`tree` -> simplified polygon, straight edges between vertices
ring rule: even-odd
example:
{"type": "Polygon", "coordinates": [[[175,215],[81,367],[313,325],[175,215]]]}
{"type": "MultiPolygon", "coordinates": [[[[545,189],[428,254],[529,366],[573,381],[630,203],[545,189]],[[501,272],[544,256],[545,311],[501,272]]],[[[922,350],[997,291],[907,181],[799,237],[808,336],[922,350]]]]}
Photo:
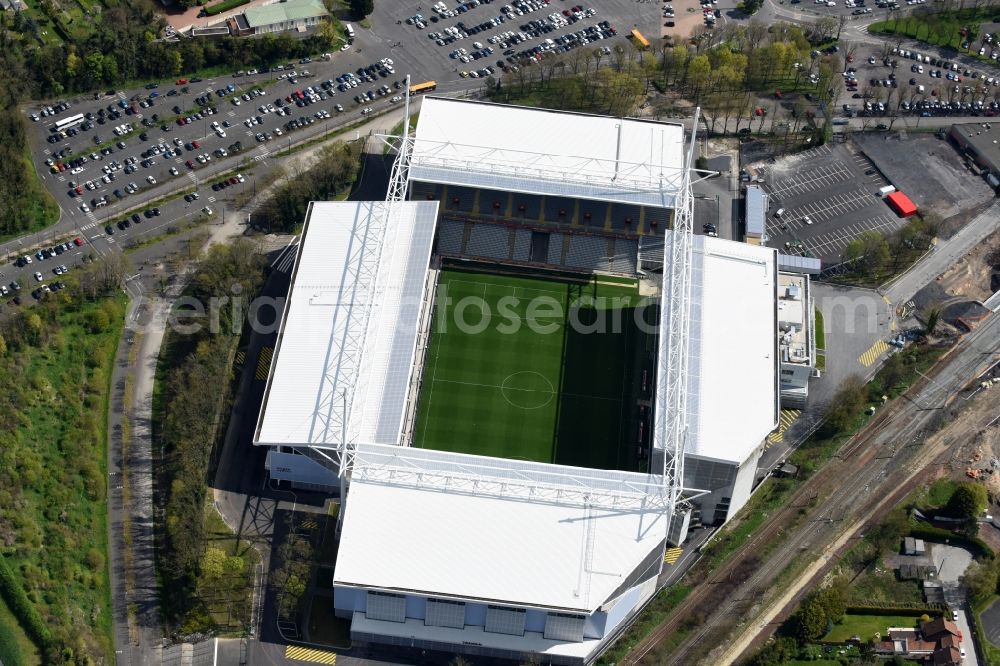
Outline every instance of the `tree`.
{"type": "Polygon", "coordinates": [[[826,634],[829,626],[829,619],[821,603],[817,603],[815,596],[811,595],[803,603],[796,615],[796,634],[800,640],[805,641],[816,640],[826,634]]]}
{"type": "Polygon", "coordinates": [[[844,380],[837,392],[826,407],[823,430],[825,435],[833,435],[845,432],[852,426],[865,405],[866,395],[865,384],[858,375],[851,375],[844,380]]]}
{"type": "Polygon", "coordinates": [[[881,385],[884,391],[890,391],[900,384],[904,376],[905,365],[902,354],[898,353],[894,353],[887,358],[880,372],[881,385]]]}
{"type": "Polygon", "coordinates": [[[748,661],[748,666],[779,666],[790,662],[796,659],[799,654],[799,647],[795,639],[789,636],[779,636],[771,641],[748,661]]]}
{"type": "Polygon", "coordinates": [[[371,14],[374,11],[373,0],[350,0],[349,4],[353,15],[358,19],[362,19],[371,14]]]}
{"type": "Polygon", "coordinates": [[[742,7],[743,11],[750,15],[755,14],[761,7],[763,3],[763,0],[743,0],[742,7]]]}
{"type": "Polygon", "coordinates": [[[864,275],[873,276],[885,265],[889,258],[889,249],[888,242],[879,232],[870,230],[862,233],[855,239],[849,242],[844,251],[843,258],[854,265],[855,269],[864,275]]]}
{"type": "Polygon", "coordinates": [[[961,583],[967,590],[971,600],[974,604],[986,600],[996,592],[998,582],[997,561],[993,559],[972,562],[961,577],[961,583]]]}
{"type": "Polygon", "coordinates": [[[222,577],[225,571],[227,557],[224,551],[215,547],[210,547],[206,549],[201,561],[201,572],[204,577],[209,580],[216,580],[222,577]]]}
{"type": "Polygon", "coordinates": [[[984,486],[973,482],[962,482],[958,486],[946,505],[946,510],[951,516],[964,520],[967,528],[975,528],[977,521],[988,505],[988,496],[984,486]]]}
{"type": "Polygon", "coordinates": [[[940,305],[932,305],[927,309],[926,313],[925,334],[929,336],[933,335],[939,322],[942,313],[942,309],[940,305]]]}

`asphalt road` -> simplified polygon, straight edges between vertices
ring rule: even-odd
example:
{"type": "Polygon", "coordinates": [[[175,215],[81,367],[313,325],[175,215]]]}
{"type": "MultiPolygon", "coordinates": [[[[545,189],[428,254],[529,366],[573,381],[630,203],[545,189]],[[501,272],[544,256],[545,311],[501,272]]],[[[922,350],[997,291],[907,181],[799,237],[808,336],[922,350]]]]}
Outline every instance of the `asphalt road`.
{"type": "Polygon", "coordinates": [[[905,304],[925,285],[940,275],[1000,227],[1000,203],[994,203],[992,206],[968,223],[951,238],[934,246],[934,250],[923,258],[908,271],[882,289],[888,301],[895,305],[905,304]]]}

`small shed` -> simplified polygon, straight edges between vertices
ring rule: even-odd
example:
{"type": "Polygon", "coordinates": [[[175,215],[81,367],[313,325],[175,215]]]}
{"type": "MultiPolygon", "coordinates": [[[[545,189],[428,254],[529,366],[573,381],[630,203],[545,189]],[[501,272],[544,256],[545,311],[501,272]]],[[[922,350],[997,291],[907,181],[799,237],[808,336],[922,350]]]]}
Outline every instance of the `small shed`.
{"type": "Polygon", "coordinates": [[[911,537],[905,537],[904,542],[904,554],[909,555],[924,555],[926,551],[925,543],[922,539],[918,539],[911,537]]]}
{"type": "Polygon", "coordinates": [[[887,195],[885,198],[891,208],[901,217],[908,217],[917,213],[917,206],[911,201],[909,197],[902,192],[898,190],[887,195]]]}

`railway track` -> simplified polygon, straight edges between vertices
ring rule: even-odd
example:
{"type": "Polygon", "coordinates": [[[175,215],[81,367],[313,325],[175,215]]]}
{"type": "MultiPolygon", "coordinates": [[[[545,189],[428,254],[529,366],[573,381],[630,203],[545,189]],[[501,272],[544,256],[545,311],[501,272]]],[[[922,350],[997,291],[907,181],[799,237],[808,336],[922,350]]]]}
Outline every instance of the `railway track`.
{"type": "Polygon", "coordinates": [[[622,661],[627,664],[649,663],[656,647],[704,608],[714,609],[695,630],[669,655],[655,655],[657,663],[694,664],[710,653],[704,646],[723,643],[723,635],[745,623],[746,614],[761,602],[771,583],[799,554],[826,546],[843,532],[845,524],[854,522],[861,516],[869,516],[901,492],[923,467],[933,463],[942,452],[935,447],[925,447],[920,443],[925,432],[932,431],[951,396],[968,382],[985,362],[994,359],[1000,336],[1000,327],[995,317],[967,336],[901,397],[893,402],[854,437],[843,445],[835,458],[796,491],[782,509],[775,513],[744,546],[740,547],[709,579],[697,587],[684,602],[622,661]],[[771,544],[791,529],[781,547],[762,562],[755,554],[763,544],[771,544]]]}

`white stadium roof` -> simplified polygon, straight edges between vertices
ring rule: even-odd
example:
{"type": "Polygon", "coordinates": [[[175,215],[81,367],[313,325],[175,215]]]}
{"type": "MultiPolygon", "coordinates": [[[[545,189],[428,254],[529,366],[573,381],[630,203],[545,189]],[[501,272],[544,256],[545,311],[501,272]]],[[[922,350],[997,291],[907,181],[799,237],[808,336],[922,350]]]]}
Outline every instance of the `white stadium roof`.
{"type": "Polygon", "coordinates": [[[348,442],[398,443],[415,351],[419,318],[437,215],[437,202],[406,202],[395,204],[382,237],[376,232],[382,225],[383,202],[318,202],[311,205],[302,238],[254,442],[263,445],[306,445],[335,447],[345,434],[348,442]],[[381,252],[370,290],[361,290],[364,279],[358,277],[356,259],[365,250],[381,252]],[[331,414],[344,406],[347,410],[346,426],[334,427],[331,414]]]}
{"type": "Polygon", "coordinates": [[[685,450],[689,454],[741,464],[777,424],[778,377],[776,317],[777,261],[774,249],[705,236],[693,236],[691,324],[689,343],[688,435],[685,450]]]}
{"type": "Polygon", "coordinates": [[[522,467],[529,477],[545,468],[597,479],[601,475],[605,484],[628,482],[638,485],[655,482],[659,478],[625,472],[608,472],[493,459],[446,452],[394,448],[399,458],[377,469],[365,460],[369,453],[359,450],[343,518],[343,529],[333,582],[337,585],[583,613],[592,613],[614,598],[629,576],[647,562],[658,566],[662,541],[666,536],[667,516],[661,503],[652,502],[613,509],[590,506],[584,502],[535,501],[488,486],[489,482],[450,486],[426,481],[419,472],[406,474],[407,457],[432,458],[439,465],[502,465],[509,476],[522,467]]]}
{"type": "Polygon", "coordinates": [[[684,126],[643,119],[631,119],[430,97],[423,99],[410,163],[409,180],[551,195],[665,207],[674,207],[674,193],[681,187],[684,162],[684,126]]]}

